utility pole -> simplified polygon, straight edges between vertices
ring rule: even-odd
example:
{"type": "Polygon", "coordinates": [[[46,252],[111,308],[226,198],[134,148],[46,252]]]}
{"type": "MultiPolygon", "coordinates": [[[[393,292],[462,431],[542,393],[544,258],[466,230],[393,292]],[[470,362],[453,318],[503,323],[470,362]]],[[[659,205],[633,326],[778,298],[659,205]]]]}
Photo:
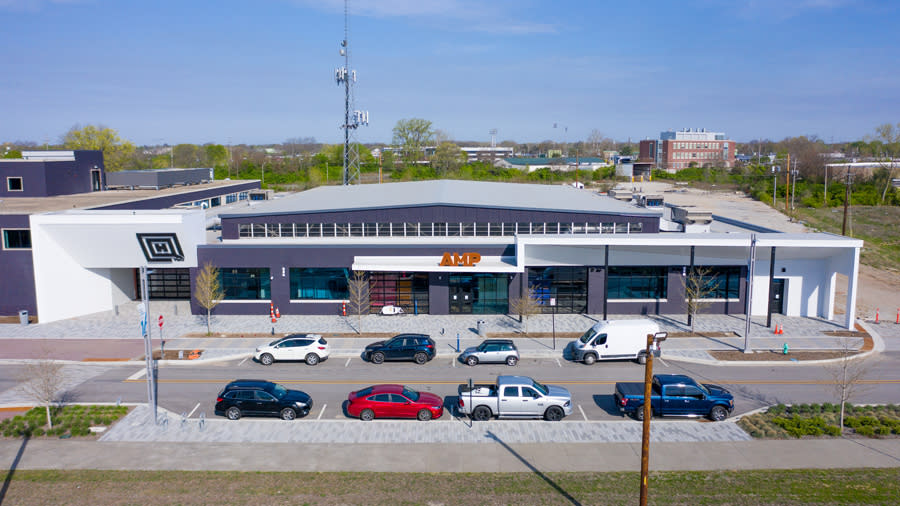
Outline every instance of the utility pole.
{"type": "Polygon", "coordinates": [[[650,420],[652,416],[651,400],[652,380],[653,354],[653,345],[656,344],[657,349],[659,342],[666,340],[667,336],[667,332],[659,332],[658,334],[647,334],[646,358],[644,386],[644,405],[638,409],[643,410],[641,467],[640,486],[640,506],[646,506],[648,499],[649,450],[650,442],[650,420]]]}
{"type": "Polygon", "coordinates": [[[785,213],[790,215],[790,208],[789,203],[787,197],[787,191],[790,187],[791,162],[790,158],[790,154],[787,154],[787,159],[786,182],[786,188],[785,209],[785,213]]]}
{"type": "Polygon", "coordinates": [[[851,176],[850,167],[849,163],[847,167],[846,180],[846,186],[844,203],[844,207],[842,229],[842,235],[845,236],[847,235],[847,231],[849,211],[849,204],[851,196],[851,176]]]}

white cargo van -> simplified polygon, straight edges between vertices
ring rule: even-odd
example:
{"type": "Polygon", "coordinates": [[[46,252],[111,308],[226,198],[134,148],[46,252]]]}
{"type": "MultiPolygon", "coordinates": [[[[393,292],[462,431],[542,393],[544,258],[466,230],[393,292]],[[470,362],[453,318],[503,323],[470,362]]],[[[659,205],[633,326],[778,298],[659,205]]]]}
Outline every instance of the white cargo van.
{"type": "MultiPolygon", "coordinates": [[[[602,320],[595,324],[573,343],[574,360],[590,365],[599,360],[633,359],[644,365],[646,361],[646,343],[648,334],[655,334],[659,332],[659,325],[651,320],[643,319],[633,320],[602,320]]],[[[654,343],[652,349],[653,356],[659,356],[659,346],[654,343]]]]}

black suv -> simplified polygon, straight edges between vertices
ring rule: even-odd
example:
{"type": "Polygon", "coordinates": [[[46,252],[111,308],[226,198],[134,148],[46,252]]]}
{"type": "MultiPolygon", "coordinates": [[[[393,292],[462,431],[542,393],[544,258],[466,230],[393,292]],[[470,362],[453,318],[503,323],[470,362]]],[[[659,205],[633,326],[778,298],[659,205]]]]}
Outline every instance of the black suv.
{"type": "Polygon", "coordinates": [[[379,364],[386,360],[412,360],[419,364],[423,364],[435,357],[435,342],[426,334],[400,334],[388,340],[376,342],[367,346],[364,353],[364,358],[372,363],[379,364]]]}
{"type": "Polygon", "coordinates": [[[224,416],[231,420],[236,420],[245,415],[269,415],[279,416],[285,420],[292,420],[300,416],[306,416],[312,407],[312,401],[309,395],[301,391],[287,389],[279,384],[263,380],[235,380],[227,385],[217,397],[215,408],[215,415],[224,416]]]}

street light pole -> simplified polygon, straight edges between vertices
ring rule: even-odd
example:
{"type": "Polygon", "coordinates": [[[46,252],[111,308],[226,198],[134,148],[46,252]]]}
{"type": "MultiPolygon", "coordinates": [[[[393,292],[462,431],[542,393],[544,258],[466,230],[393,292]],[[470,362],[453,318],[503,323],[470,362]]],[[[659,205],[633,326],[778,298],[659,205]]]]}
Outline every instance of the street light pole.
{"type": "Polygon", "coordinates": [[[157,409],[155,379],[152,354],[152,344],[148,321],[149,309],[149,300],[148,277],[150,273],[145,265],[140,267],[141,291],[141,304],[139,307],[141,315],[141,330],[144,341],[145,351],[146,372],[148,391],[148,402],[151,412],[153,423],[157,424],[157,409]]]}

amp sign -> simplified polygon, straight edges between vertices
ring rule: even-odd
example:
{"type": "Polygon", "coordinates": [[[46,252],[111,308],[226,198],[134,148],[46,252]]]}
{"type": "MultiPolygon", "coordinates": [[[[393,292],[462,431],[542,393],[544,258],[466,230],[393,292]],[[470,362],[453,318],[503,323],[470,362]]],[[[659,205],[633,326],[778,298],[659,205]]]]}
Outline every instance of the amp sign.
{"type": "Polygon", "coordinates": [[[478,253],[472,252],[468,252],[460,254],[456,252],[451,253],[446,252],[443,253],[439,266],[448,266],[452,267],[461,266],[470,267],[480,262],[482,256],[478,253]]]}

